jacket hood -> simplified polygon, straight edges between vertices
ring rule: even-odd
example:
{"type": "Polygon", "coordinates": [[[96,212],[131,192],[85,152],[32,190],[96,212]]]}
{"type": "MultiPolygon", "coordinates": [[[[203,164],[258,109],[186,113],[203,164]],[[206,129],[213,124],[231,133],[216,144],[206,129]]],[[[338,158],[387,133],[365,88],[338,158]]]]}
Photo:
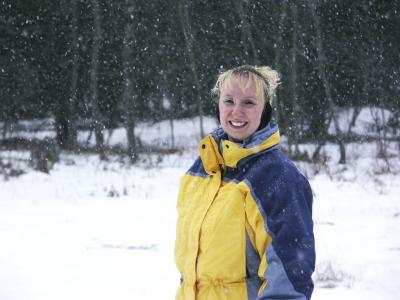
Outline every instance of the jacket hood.
{"type": "Polygon", "coordinates": [[[236,143],[228,140],[227,135],[222,128],[219,128],[207,135],[199,144],[199,150],[201,159],[206,172],[212,174],[221,170],[221,166],[236,168],[239,162],[245,159],[263,152],[269,151],[279,146],[280,136],[278,126],[273,123],[269,123],[266,127],[256,132],[241,143],[236,143]]]}

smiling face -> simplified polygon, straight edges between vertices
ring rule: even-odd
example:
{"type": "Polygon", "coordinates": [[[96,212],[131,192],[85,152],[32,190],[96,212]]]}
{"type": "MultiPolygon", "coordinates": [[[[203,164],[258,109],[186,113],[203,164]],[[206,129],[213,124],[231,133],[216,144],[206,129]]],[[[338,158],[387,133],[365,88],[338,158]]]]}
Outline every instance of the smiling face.
{"type": "Polygon", "coordinates": [[[228,136],[229,140],[237,142],[242,141],[252,135],[258,128],[261,121],[261,117],[264,107],[264,101],[262,93],[257,94],[255,85],[251,77],[243,76],[233,76],[224,85],[221,90],[219,101],[220,121],[222,127],[228,136]]]}

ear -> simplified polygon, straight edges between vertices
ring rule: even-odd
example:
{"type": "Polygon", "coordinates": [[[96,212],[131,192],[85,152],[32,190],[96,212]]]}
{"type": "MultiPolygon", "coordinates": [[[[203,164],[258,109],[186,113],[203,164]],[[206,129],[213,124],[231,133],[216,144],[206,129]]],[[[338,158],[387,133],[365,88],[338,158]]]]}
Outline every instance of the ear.
{"type": "Polygon", "coordinates": [[[270,103],[268,102],[265,107],[262,114],[260,124],[257,130],[259,130],[265,127],[271,121],[272,115],[272,107],[270,103]]]}
{"type": "Polygon", "coordinates": [[[221,122],[220,121],[219,101],[219,95],[215,93],[212,93],[212,100],[215,106],[214,113],[215,111],[215,116],[217,119],[219,126],[221,122]]]}
{"type": "Polygon", "coordinates": [[[220,117],[219,104],[220,103],[216,102],[215,107],[215,114],[219,124],[221,123],[220,121],[220,117]]]}

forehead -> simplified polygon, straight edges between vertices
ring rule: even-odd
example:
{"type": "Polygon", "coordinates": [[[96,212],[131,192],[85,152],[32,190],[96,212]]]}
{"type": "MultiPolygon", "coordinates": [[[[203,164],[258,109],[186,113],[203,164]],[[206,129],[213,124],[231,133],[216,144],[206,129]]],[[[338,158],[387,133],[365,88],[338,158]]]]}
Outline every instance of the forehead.
{"type": "Polygon", "coordinates": [[[229,74],[231,75],[226,77],[221,86],[221,94],[231,93],[238,89],[243,94],[254,96],[261,96],[261,89],[258,85],[257,79],[256,81],[251,74],[243,74],[239,75],[233,74],[229,74]]]}

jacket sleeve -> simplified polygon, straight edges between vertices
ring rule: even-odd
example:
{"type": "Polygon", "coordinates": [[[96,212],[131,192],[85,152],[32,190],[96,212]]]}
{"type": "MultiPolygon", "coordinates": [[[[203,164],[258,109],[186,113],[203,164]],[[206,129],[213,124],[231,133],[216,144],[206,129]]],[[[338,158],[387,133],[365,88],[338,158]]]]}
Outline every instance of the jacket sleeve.
{"type": "Polygon", "coordinates": [[[266,247],[262,260],[266,261],[265,267],[259,269],[259,275],[264,283],[261,287],[257,299],[295,299],[299,300],[310,299],[313,289],[313,282],[311,276],[315,267],[315,249],[312,214],[312,191],[307,179],[297,171],[295,167],[290,163],[279,170],[279,174],[271,178],[262,181],[254,190],[255,195],[259,195],[257,202],[264,219],[265,229],[272,240],[266,247]]]}

